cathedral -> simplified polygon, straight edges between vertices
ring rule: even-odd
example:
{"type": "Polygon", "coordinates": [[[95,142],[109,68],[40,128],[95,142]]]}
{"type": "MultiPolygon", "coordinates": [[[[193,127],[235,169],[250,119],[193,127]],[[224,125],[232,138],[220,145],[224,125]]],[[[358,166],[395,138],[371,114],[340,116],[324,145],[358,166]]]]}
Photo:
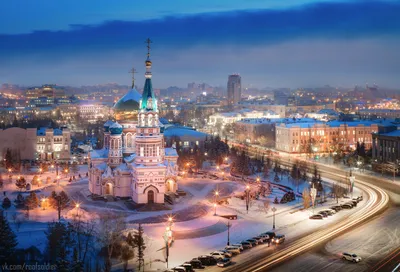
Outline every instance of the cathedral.
{"type": "Polygon", "coordinates": [[[152,203],[164,203],[164,195],[170,193],[175,193],[177,189],[177,164],[178,155],[174,147],[170,148],[165,148],[164,136],[161,130],[161,125],[159,118],[158,102],[152,87],[152,79],[150,53],[150,39],[148,41],[144,90],[141,96],[135,88],[133,75],[132,80],[132,88],[113,107],[115,121],[108,120],[104,125],[104,145],[102,149],[92,151],[89,155],[89,191],[95,195],[119,197],[131,197],[134,202],[139,204],[152,203]]]}

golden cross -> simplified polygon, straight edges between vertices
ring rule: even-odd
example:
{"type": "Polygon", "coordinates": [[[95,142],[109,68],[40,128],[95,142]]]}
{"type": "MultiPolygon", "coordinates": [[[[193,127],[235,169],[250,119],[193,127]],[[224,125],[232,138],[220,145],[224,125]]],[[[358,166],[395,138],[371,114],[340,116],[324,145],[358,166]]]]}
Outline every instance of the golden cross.
{"type": "Polygon", "coordinates": [[[147,55],[149,58],[150,54],[150,44],[153,42],[149,39],[151,38],[147,38],[145,42],[146,44],[147,42],[147,48],[148,52],[147,55]]]}

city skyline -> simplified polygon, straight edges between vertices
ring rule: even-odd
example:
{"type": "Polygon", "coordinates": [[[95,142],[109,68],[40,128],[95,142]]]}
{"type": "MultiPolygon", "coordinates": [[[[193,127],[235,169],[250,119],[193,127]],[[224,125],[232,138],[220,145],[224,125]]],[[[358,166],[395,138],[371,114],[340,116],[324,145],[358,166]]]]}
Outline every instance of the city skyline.
{"type": "MultiPolygon", "coordinates": [[[[400,84],[400,79],[396,76],[400,70],[400,55],[398,51],[400,22],[397,16],[400,10],[400,4],[392,1],[343,1],[339,2],[317,1],[291,1],[285,4],[277,4],[270,1],[255,1],[245,6],[236,0],[230,7],[226,1],[218,5],[208,2],[201,4],[195,1],[191,4],[173,3],[168,10],[166,4],[142,6],[122,2],[121,6],[112,7],[101,1],[97,6],[86,4],[78,11],[75,18],[68,12],[53,24],[51,20],[60,15],[62,10],[54,10],[49,1],[32,7],[34,15],[18,12],[10,2],[2,3],[2,9],[8,11],[0,20],[0,38],[4,41],[0,46],[0,83],[12,83],[26,85],[40,85],[46,83],[76,86],[114,82],[129,86],[130,78],[128,72],[133,65],[143,74],[143,42],[149,35],[153,41],[152,59],[157,76],[153,83],[158,89],[170,86],[184,86],[189,82],[206,82],[215,86],[225,86],[227,74],[238,73],[243,77],[243,86],[268,87],[309,87],[325,85],[348,86],[371,84],[397,88],[400,84]],[[36,16],[43,16],[43,20],[28,21],[36,16]]],[[[138,76],[137,85],[143,85],[143,77],[138,76]]],[[[73,2],[71,10],[78,4],[73,2]]]]}

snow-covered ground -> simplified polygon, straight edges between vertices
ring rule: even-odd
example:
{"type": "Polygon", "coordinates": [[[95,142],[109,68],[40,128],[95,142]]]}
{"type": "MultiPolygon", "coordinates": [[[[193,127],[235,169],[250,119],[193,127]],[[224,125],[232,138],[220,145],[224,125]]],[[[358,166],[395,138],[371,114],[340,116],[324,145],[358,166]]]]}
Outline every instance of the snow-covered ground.
{"type": "MultiPolygon", "coordinates": [[[[286,235],[287,239],[291,239],[331,223],[349,213],[353,213],[355,209],[342,211],[338,214],[322,220],[312,220],[308,218],[312,213],[312,209],[302,210],[302,199],[283,204],[272,204],[276,196],[280,200],[285,192],[274,185],[271,194],[266,197],[251,201],[248,213],[246,209],[245,201],[235,196],[243,194],[248,184],[253,192],[260,186],[254,182],[235,181],[227,175],[229,169],[224,168],[224,175],[218,170],[214,168],[209,170],[217,175],[219,179],[203,178],[180,178],[179,183],[179,188],[188,194],[169,210],[150,212],[139,212],[129,209],[123,201],[111,202],[94,201],[88,198],[88,181],[86,177],[87,166],[81,166],[80,171],[82,179],[69,183],[67,178],[63,174],[59,185],[55,183],[50,184],[45,188],[34,187],[40,199],[49,196],[52,191],[66,191],[73,201],[80,204],[79,210],[72,206],[63,212],[62,216],[67,220],[72,220],[78,215],[84,220],[97,219],[102,212],[110,210],[123,214],[128,224],[129,229],[137,228],[136,222],[144,219],[155,218],[154,222],[160,222],[160,218],[166,218],[159,223],[151,223],[143,224],[147,246],[145,254],[146,271],[150,270],[165,269],[165,263],[154,260],[164,260],[164,243],[163,235],[168,224],[166,219],[170,216],[174,217],[172,229],[177,237],[170,250],[169,262],[171,267],[178,265],[195,257],[225,247],[228,237],[227,226],[228,220],[219,215],[237,215],[239,219],[230,221],[230,243],[238,242],[272,229],[273,219],[271,208],[275,206],[276,231],[286,235]],[[215,198],[215,191],[219,192],[218,200],[226,199],[228,203],[216,207],[216,217],[214,204],[215,198]],[[265,202],[270,203],[266,209],[265,202]]],[[[18,237],[19,247],[28,247],[33,245],[44,251],[45,236],[44,232],[47,227],[47,222],[57,221],[57,212],[51,208],[44,209],[38,208],[30,212],[29,220],[24,217],[25,211],[17,210],[13,207],[6,211],[8,218],[18,237]],[[22,220],[14,220],[16,214],[22,220]]],[[[7,196],[13,201],[18,193],[14,184],[7,184],[5,188],[7,196]]],[[[323,205],[317,204],[315,212],[335,204],[335,200],[329,198],[323,205]]],[[[293,188],[298,187],[284,176],[277,184],[293,188]]],[[[49,176],[53,181],[56,177],[54,173],[44,173],[42,180],[49,176]]],[[[302,192],[303,188],[310,186],[306,183],[300,183],[298,191],[302,192]]],[[[264,181],[273,179],[275,174],[271,171],[269,178],[260,178],[264,181]]],[[[330,181],[325,181],[324,186],[329,194],[330,181]]],[[[356,187],[354,195],[362,194],[356,187]]],[[[32,180],[33,175],[26,180],[32,180]]],[[[1,195],[0,202],[5,197],[1,195]]],[[[341,202],[347,201],[342,198],[341,202]]]]}

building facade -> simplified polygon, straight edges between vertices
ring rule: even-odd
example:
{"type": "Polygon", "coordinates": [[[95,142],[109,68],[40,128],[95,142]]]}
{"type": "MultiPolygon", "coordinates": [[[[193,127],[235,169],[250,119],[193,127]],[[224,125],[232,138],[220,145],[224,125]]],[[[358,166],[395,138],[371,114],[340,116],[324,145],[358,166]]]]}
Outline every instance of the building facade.
{"type": "Polygon", "coordinates": [[[355,149],[358,143],[364,143],[366,149],[372,148],[372,133],[378,132],[380,124],[375,122],[362,121],[358,122],[357,121],[351,122],[332,121],[324,123],[317,122],[299,123],[282,123],[276,126],[276,149],[280,151],[291,153],[307,153],[311,152],[316,153],[326,153],[333,152],[340,147],[353,150],[355,149]]]}
{"type": "Polygon", "coordinates": [[[151,63],[148,52],[146,63],[145,83],[142,96],[138,93],[134,86],[134,79],[132,83],[132,89],[115,104],[113,110],[116,121],[107,121],[104,125],[104,147],[100,150],[94,150],[89,155],[89,189],[92,194],[105,196],[120,197],[130,197],[137,204],[158,203],[164,203],[165,194],[175,193],[178,187],[177,182],[177,163],[178,156],[175,148],[165,148],[163,135],[160,128],[158,102],[152,87],[151,63]]]}
{"type": "Polygon", "coordinates": [[[228,105],[234,105],[238,103],[241,99],[241,79],[240,75],[236,74],[232,75],[229,75],[228,79],[227,88],[228,105]]]}
{"type": "Polygon", "coordinates": [[[373,160],[382,163],[386,163],[390,162],[398,164],[400,159],[400,130],[396,130],[386,133],[376,133],[372,134],[372,139],[373,143],[372,154],[373,160]]]}
{"type": "Polygon", "coordinates": [[[65,128],[60,129],[44,128],[37,129],[35,128],[29,128],[25,129],[16,127],[12,127],[4,130],[0,130],[0,153],[3,160],[8,148],[11,152],[11,153],[22,160],[31,160],[50,161],[57,160],[61,161],[70,159],[71,135],[69,129],[65,128]]]}

